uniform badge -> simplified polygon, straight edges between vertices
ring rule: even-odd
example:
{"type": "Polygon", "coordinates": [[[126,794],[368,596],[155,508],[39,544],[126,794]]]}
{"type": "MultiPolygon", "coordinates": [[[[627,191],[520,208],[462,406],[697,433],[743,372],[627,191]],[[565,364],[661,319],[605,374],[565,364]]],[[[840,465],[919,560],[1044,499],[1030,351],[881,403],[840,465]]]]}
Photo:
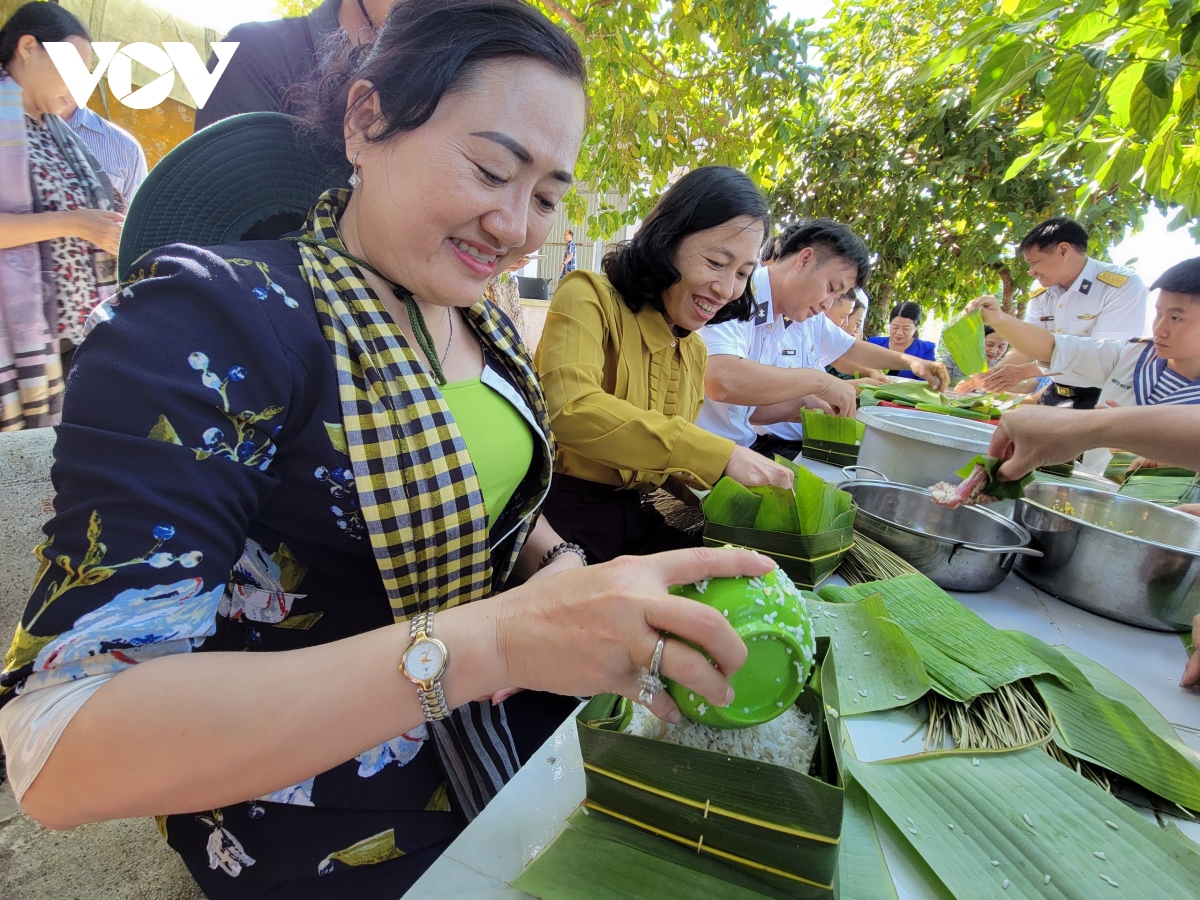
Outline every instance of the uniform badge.
{"type": "Polygon", "coordinates": [[[782,356],[795,356],[796,354],[795,349],[788,348],[790,349],[784,349],[780,352],[782,356]]]}
{"type": "Polygon", "coordinates": [[[754,320],[755,326],[766,324],[767,320],[767,304],[764,302],[757,304],[756,313],[754,320]]]}
{"type": "Polygon", "coordinates": [[[1079,289],[1079,293],[1085,295],[1089,294],[1092,284],[1091,280],[1084,279],[1081,283],[1079,289]]]}
{"type": "Polygon", "coordinates": [[[1124,286],[1128,281],[1130,276],[1111,271],[1103,271],[1097,274],[1097,279],[1103,283],[1118,288],[1124,286]]]}
{"type": "Polygon", "coordinates": [[[1045,287],[1039,287],[1038,289],[1031,291],[1029,295],[1030,299],[1036,298],[1046,292],[1047,288],[1045,287]]]}
{"type": "Polygon", "coordinates": [[[790,327],[794,322],[785,316],[783,318],[785,330],[790,327]]]}
{"type": "Polygon", "coordinates": [[[1094,314],[1083,314],[1077,316],[1077,319],[1084,321],[1090,321],[1095,319],[1098,317],[1094,314]]]}

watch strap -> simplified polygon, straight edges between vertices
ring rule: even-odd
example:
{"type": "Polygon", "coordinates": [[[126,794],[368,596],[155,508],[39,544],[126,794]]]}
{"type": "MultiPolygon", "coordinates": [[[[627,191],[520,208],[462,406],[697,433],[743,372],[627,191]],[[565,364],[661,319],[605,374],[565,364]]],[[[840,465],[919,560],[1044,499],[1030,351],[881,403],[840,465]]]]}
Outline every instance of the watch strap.
{"type": "MultiPolygon", "coordinates": [[[[432,722],[448,718],[452,712],[446,701],[440,679],[434,681],[430,689],[426,691],[418,684],[417,692],[426,720],[432,722]]],[[[433,611],[425,611],[417,614],[410,621],[410,638],[415,641],[422,633],[429,638],[433,638],[433,611]]]]}

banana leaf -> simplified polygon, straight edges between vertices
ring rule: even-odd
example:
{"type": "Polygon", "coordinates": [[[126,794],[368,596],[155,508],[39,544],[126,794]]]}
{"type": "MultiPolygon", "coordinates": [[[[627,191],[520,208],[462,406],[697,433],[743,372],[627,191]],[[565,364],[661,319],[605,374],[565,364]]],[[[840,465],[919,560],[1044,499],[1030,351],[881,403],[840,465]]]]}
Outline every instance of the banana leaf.
{"type": "Polygon", "coordinates": [[[899,834],[955,896],[973,900],[1027,898],[1091,898],[1129,896],[1173,900],[1196,897],[1199,890],[1195,853],[1176,840],[1166,840],[1158,827],[1076,773],[1056,763],[1039,748],[1001,752],[929,754],[867,765],[843,753],[843,767],[896,827],[899,834]]]}
{"type": "Polygon", "coordinates": [[[970,376],[987,372],[988,368],[985,343],[984,324],[981,314],[976,310],[943,329],[942,340],[957,366],[965,375],[970,376]]]}
{"type": "Polygon", "coordinates": [[[805,598],[817,635],[829,637],[831,643],[829,652],[836,662],[837,696],[840,700],[835,707],[841,715],[851,715],[906,706],[915,702],[929,690],[931,683],[917,651],[901,629],[890,619],[882,598],[876,593],[854,603],[836,604],[805,598]]]}
{"type": "Polygon", "coordinates": [[[513,888],[546,900],[568,897],[584,900],[625,900],[632,897],[653,900],[682,892],[682,896],[732,900],[741,898],[786,897],[728,865],[667,840],[625,825],[618,819],[583,808],[568,819],[567,826],[511,883],[513,888]]]}
{"type": "Polygon", "coordinates": [[[943,405],[942,395],[932,390],[926,383],[906,382],[885,385],[874,389],[875,400],[885,400],[890,402],[906,404],[912,406],[918,403],[926,403],[936,405],[943,405]]]}
{"type": "Polygon", "coordinates": [[[865,424],[853,418],[830,415],[817,410],[803,409],[802,414],[802,424],[805,444],[810,440],[849,445],[854,445],[860,443],[865,433],[865,424]]]}
{"type": "Polygon", "coordinates": [[[977,455],[962,468],[958,470],[956,474],[965,479],[973,473],[976,466],[982,466],[988,475],[988,482],[982,489],[982,493],[998,499],[1016,500],[1024,497],[1024,489],[1035,480],[1032,471],[1017,481],[1002,481],[998,476],[997,472],[1004,460],[989,456],[977,455]]]}
{"type": "Polygon", "coordinates": [[[979,421],[990,421],[995,415],[989,411],[980,411],[948,405],[938,405],[923,403],[916,403],[915,408],[920,411],[930,412],[979,421]]]}
{"type": "MultiPolygon", "coordinates": [[[[847,587],[825,586],[818,593],[822,600],[838,603],[851,602],[876,593],[881,595],[892,619],[914,643],[920,653],[923,645],[932,646],[946,657],[968,668],[992,689],[1035,675],[1054,675],[1070,686],[1070,679],[1009,636],[990,625],[920,573],[847,587]]],[[[928,670],[932,662],[922,656],[928,670]]]]}
{"type": "Polygon", "coordinates": [[[853,509],[853,498],[849,493],[838,489],[807,469],[776,455],[776,461],[791,468],[795,475],[795,501],[800,533],[809,536],[824,533],[835,527],[840,518],[853,509]]]}
{"type": "Polygon", "coordinates": [[[1180,477],[1143,474],[1139,473],[1126,478],[1118,493],[1123,495],[1170,507],[1185,503],[1195,502],[1200,489],[1195,474],[1180,477]]]}
{"type": "Polygon", "coordinates": [[[881,848],[869,799],[863,788],[846,773],[844,773],[845,798],[842,839],[838,862],[837,895],[842,900],[898,900],[896,889],[881,848]]]}
{"type": "Polygon", "coordinates": [[[592,699],[577,716],[576,726],[585,768],[588,807],[617,816],[626,823],[741,866],[753,876],[798,897],[830,897],[840,841],[843,799],[836,762],[826,729],[823,706],[813,690],[803,692],[797,706],[814,717],[821,732],[812,776],[774,765],[651,740],[620,732],[629,702],[609,694],[592,699]]]}
{"type": "Polygon", "coordinates": [[[723,476],[703,500],[702,511],[706,519],[722,525],[737,527],[753,527],[762,501],[761,497],[731,478],[723,476]]]}
{"type": "MultiPolygon", "coordinates": [[[[1138,458],[1136,454],[1122,451],[1113,455],[1104,473],[1105,477],[1122,484],[1128,475],[1128,470],[1132,463],[1138,458]]],[[[1138,476],[1163,477],[1181,477],[1190,478],[1198,474],[1188,469],[1167,466],[1151,468],[1140,469],[1134,474],[1138,476]]]]}
{"type": "MultiPolygon", "coordinates": [[[[1057,649],[1030,635],[1009,631],[1010,636],[1055,669],[1067,673],[1072,686],[1068,688],[1049,678],[1037,676],[1033,680],[1054,721],[1053,741],[1067,753],[1117,773],[1158,795],[1191,810],[1200,810],[1200,769],[1190,751],[1181,752],[1179,741],[1169,742],[1149,727],[1127,704],[1099,691],[1071,661],[1057,649]]],[[[1117,689],[1111,679],[1104,679],[1110,691],[1117,689]]]]}
{"type": "Polygon", "coordinates": [[[772,485],[765,485],[749,489],[762,499],[753,526],[754,530],[790,534],[801,534],[801,525],[798,518],[797,498],[793,491],[772,485]]]}

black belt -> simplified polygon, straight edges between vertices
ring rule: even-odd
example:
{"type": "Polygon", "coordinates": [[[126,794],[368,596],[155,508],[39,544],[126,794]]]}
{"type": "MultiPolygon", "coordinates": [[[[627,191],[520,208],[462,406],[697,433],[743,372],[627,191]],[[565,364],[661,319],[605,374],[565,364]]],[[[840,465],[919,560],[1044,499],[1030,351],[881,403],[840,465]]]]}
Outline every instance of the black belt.
{"type": "Polygon", "coordinates": [[[1077,387],[1060,384],[1056,382],[1052,382],[1052,390],[1059,397],[1066,399],[1091,399],[1098,400],[1101,392],[1101,388],[1089,387],[1077,387]]]}

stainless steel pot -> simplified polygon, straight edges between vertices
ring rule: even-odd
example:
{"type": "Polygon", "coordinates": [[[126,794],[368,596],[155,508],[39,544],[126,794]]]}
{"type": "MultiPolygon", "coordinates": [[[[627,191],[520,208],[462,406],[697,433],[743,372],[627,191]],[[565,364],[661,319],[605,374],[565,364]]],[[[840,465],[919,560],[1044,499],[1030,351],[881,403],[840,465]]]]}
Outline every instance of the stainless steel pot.
{"type": "Polygon", "coordinates": [[[1154,630],[1184,631],[1190,628],[1193,615],[1200,613],[1200,519],[1127,496],[1068,485],[1035,483],[1027,487],[1025,498],[1016,502],[1014,520],[1030,532],[1033,546],[1043,551],[1042,559],[1023,559],[1017,563],[1017,573],[1036,586],[1065,601],[1111,619],[1154,630]]]}
{"type": "Polygon", "coordinates": [[[887,475],[887,479],[905,484],[931,486],[941,481],[958,482],[956,472],[976,456],[986,454],[994,426],[945,415],[898,408],[876,406],[860,409],[856,417],[866,425],[857,463],[887,475]]]}
{"type": "MultiPolygon", "coordinates": [[[[851,480],[842,482],[837,487],[850,493],[858,506],[855,522],[856,529],[891,550],[944,589],[971,592],[987,591],[999,585],[1010,572],[1018,555],[1041,556],[1041,552],[1028,547],[1030,536],[1023,528],[1007,518],[983,507],[960,507],[951,509],[934,504],[929,490],[911,485],[893,483],[886,480],[851,480]]],[[[848,474],[867,467],[853,466],[842,470],[848,474]]]]}

